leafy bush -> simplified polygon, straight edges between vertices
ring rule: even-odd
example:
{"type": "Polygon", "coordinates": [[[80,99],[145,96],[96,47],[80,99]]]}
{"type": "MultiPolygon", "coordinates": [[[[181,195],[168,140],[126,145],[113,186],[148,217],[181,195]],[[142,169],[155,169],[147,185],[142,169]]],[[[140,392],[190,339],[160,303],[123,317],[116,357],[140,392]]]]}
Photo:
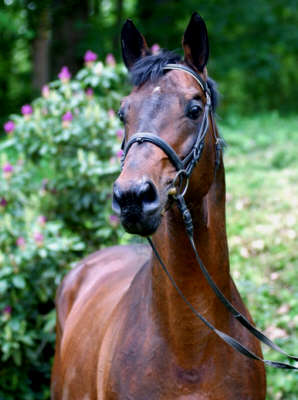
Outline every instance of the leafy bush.
{"type": "Polygon", "coordinates": [[[72,81],[67,67],[63,67],[58,80],[43,88],[42,96],[29,105],[22,106],[22,115],[13,115],[4,127],[7,135],[0,145],[1,150],[0,201],[0,353],[1,360],[0,375],[0,399],[49,399],[50,359],[53,353],[55,317],[54,306],[55,291],[62,277],[73,262],[84,254],[84,250],[89,253],[96,249],[119,241],[118,217],[111,215],[111,184],[119,170],[119,150],[122,132],[114,110],[118,108],[120,99],[126,89],[125,67],[115,64],[111,56],[106,64],[96,61],[96,55],[89,51],[85,57],[85,66],[72,81]]]}

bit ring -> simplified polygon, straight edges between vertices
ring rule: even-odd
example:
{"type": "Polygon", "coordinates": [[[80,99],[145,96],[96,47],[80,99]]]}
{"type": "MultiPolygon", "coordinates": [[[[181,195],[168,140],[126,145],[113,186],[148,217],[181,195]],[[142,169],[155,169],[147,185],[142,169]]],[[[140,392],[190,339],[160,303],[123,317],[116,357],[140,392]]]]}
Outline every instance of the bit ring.
{"type": "Polygon", "coordinates": [[[189,180],[187,173],[185,169],[180,169],[182,170],[179,170],[175,177],[173,181],[173,186],[176,187],[177,187],[177,194],[174,196],[177,197],[178,195],[183,197],[185,195],[188,188],[189,180]],[[179,183],[178,181],[179,179],[179,183]]]}

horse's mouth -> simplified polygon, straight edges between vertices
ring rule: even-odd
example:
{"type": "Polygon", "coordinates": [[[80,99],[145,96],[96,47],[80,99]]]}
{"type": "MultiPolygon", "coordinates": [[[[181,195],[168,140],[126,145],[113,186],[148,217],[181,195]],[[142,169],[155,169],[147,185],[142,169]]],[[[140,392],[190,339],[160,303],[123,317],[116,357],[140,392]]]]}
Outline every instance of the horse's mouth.
{"type": "Polygon", "coordinates": [[[121,211],[120,220],[124,228],[128,233],[135,234],[146,237],[151,235],[155,233],[158,228],[160,224],[162,215],[161,210],[157,210],[152,214],[148,215],[138,211],[135,207],[129,207],[129,209],[124,209],[121,211]]]}
{"type": "Polygon", "coordinates": [[[144,184],[142,180],[139,184],[134,184],[123,190],[119,184],[115,183],[114,187],[112,207],[114,211],[120,216],[120,220],[124,228],[128,233],[135,234],[146,237],[155,233],[159,226],[163,216],[171,206],[173,203],[173,184],[169,181],[162,191],[158,190],[151,180],[147,180],[144,184]]]}

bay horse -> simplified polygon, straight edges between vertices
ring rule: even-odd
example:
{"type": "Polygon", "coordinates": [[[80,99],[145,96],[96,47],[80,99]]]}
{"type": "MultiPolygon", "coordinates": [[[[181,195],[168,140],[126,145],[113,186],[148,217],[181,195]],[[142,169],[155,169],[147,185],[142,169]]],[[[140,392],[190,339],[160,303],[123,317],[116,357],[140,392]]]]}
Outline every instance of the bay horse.
{"type": "Polygon", "coordinates": [[[206,268],[224,296],[252,323],[251,317],[243,303],[230,275],[225,218],[225,175],[222,155],[218,146],[220,137],[213,117],[217,96],[214,82],[208,77],[206,66],[209,54],[207,30],[202,18],[194,12],[183,36],[184,58],[167,50],[152,56],[144,38],[129,19],[123,27],[121,40],[123,57],[135,88],[122,102],[119,115],[125,126],[123,168],[114,185],[113,207],[120,214],[122,224],[128,232],[147,237],[152,235],[153,251],[146,245],[116,246],[99,251],[82,260],[64,279],[57,293],[57,336],[51,388],[52,400],[183,400],[264,400],[266,395],[265,365],[255,359],[246,358],[230,347],[201,320],[195,317],[192,310],[160,267],[159,257],[166,266],[171,278],[191,305],[219,331],[228,334],[246,346],[259,357],[263,355],[257,339],[235,320],[210,287],[198,266],[196,257],[186,232],[180,206],[173,199],[177,193],[184,197],[193,221],[194,243],[206,268]],[[176,174],[180,160],[189,161],[183,174],[176,174]],[[197,141],[198,131],[205,141],[197,141]],[[209,106],[212,112],[205,112],[209,106]]]}

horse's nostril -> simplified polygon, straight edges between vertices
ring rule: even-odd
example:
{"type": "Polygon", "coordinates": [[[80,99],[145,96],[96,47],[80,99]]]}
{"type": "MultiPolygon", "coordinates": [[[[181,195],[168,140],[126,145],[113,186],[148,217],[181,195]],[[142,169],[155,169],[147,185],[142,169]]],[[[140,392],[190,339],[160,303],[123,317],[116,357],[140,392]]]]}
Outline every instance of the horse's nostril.
{"type": "Polygon", "coordinates": [[[148,215],[149,215],[153,214],[157,212],[160,206],[160,203],[158,194],[157,190],[155,186],[152,182],[148,181],[146,181],[141,184],[138,190],[138,194],[139,200],[142,206],[143,211],[148,215]]]}
{"type": "Polygon", "coordinates": [[[115,213],[119,215],[121,214],[121,208],[120,203],[121,195],[117,186],[118,185],[114,185],[113,193],[112,204],[112,208],[115,213]]]}
{"type": "Polygon", "coordinates": [[[130,215],[130,216],[139,214],[143,212],[149,216],[155,213],[159,209],[160,205],[159,196],[154,184],[149,181],[142,182],[132,185],[124,190],[119,184],[115,183],[114,185],[112,205],[114,212],[123,217],[125,215],[130,215]]]}
{"type": "Polygon", "coordinates": [[[142,203],[152,203],[156,201],[158,197],[157,192],[154,185],[149,181],[143,183],[142,184],[139,190],[139,197],[142,203]]]}

